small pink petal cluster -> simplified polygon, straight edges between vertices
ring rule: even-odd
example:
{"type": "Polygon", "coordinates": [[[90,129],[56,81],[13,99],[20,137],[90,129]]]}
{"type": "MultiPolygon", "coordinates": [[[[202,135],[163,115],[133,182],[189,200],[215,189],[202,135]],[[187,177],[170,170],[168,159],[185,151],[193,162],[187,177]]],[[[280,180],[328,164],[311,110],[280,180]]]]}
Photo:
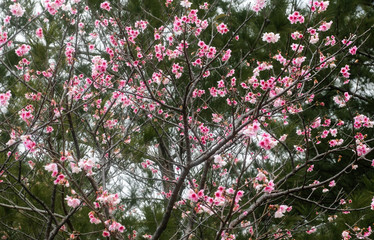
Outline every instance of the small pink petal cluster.
{"type": "Polygon", "coordinates": [[[291,33],[291,38],[294,40],[302,39],[303,38],[303,34],[299,33],[301,32],[296,31],[296,32],[291,33]]]}
{"type": "Polygon", "coordinates": [[[54,182],[55,185],[65,185],[63,186],[68,187],[70,186],[68,181],[65,176],[66,175],[60,174],[56,177],[56,178],[54,182]]]}
{"type": "Polygon", "coordinates": [[[351,238],[350,233],[350,232],[346,230],[342,232],[342,236],[343,240],[349,240],[351,238]]]}
{"type": "Polygon", "coordinates": [[[77,198],[72,197],[68,195],[67,195],[65,199],[67,201],[67,205],[70,207],[74,208],[78,207],[81,203],[81,201],[77,198]]]}
{"type": "Polygon", "coordinates": [[[198,200],[203,198],[204,196],[204,191],[203,189],[201,190],[197,193],[192,189],[189,189],[187,194],[187,198],[192,201],[195,202],[199,201],[198,200]]]}
{"type": "Polygon", "coordinates": [[[34,117],[32,113],[33,113],[34,109],[32,105],[29,105],[19,111],[19,114],[22,120],[25,121],[28,125],[30,122],[30,120],[34,119],[34,117]]]}
{"type": "Polygon", "coordinates": [[[30,135],[23,135],[25,136],[21,136],[20,138],[23,142],[23,144],[27,150],[31,152],[35,152],[36,150],[36,143],[32,140],[30,135]]]}
{"type": "Polygon", "coordinates": [[[338,96],[334,96],[333,99],[336,104],[338,104],[339,107],[343,107],[347,105],[346,104],[350,99],[351,97],[348,92],[345,92],[344,95],[344,97],[338,96]]]}
{"type": "Polygon", "coordinates": [[[282,218],[284,215],[284,213],[289,212],[292,210],[292,206],[282,205],[281,204],[276,212],[275,211],[274,217],[277,218],[282,218]]]}
{"type": "Polygon", "coordinates": [[[348,79],[350,76],[349,69],[350,71],[349,65],[345,65],[345,67],[342,67],[340,71],[340,72],[343,76],[343,77],[348,79]]]}
{"type": "Polygon", "coordinates": [[[0,45],[1,45],[7,42],[8,36],[7,32],[2,32],[0,29],[0,45]]]}
{"type": "Polygon", "coordinates": [[[274,180],[272,180],[268,182],[264,189],[264,192],[269,193],[270,193],[275,189],[275,185],[273,181],[274,180]]]}
{"type": "Polygon", "coordinates": [[[280,35],[279,34],[275,34],[272,32],[269,33],[265,32],[262,37],[262,41],[270,43],[275,43],[279,41],[280,37],[280,35]]]}
{"type": "Polygon", "coordinates": [[[218,165],[220,167],[222,167],[226,165],[227,163],[223,160],[222,156],[218,155],[215,155],[214,158],[214,163],[218,165]]]}
{"type": "Polygon", "coordinates": [[[231,56],[231,51],[229,48],[226,52],[225,50],[225,53],[223,57],[222,56],[222,61],[224,61],[224,62],[229,60],[231,56]]]}
{"type": "Polygon", "coordinates": [[[329,146],[332,147],[339,146],[343,144],[344,140],[342,139],[333,139],[329,141],[329,146]]]}
{"type": "Polygon", "coordinates": [[[256,190],[257,191],[261,190],[264,186],[265,187],[264,190],[265,192],[270,193],[274,190],[275,186],[275,185],[272,179],[269,181],[267,177],[268,173],[267,171],[259,169],[257,169],[258,171],[258,173],[253,182],[253,186],[256,190]]]}
{"type": "Polygon", "coordinates": [[[214,58],[214,57],[216,53],[216,49],[215,47],[211,47],[203,42],[204,41],[199,41],[198,44],[199,48],[198,52],[198,56],[201,57],[206,56],[208,58],[214,58]]]}
{"type": "Polygon", "coordinates": [[[111,10],[110,3],[106,1],[100,4],[100,8],[106,10],[106,11],[110,11],[111,10]]]}
{"type": "Polygon", "coordinates": [[[349,49],[349,53],[352,55],[356,55],[357,49],[359,49],[355,46],[353,46],[353,47],[349,49]]]}
{"type": "Polygon", "coordinates": [[[44,166],[44,169],[48,171],[48,172],[52,172],[52,175],[50,176],[54,177],[57,176],[58,172],[58,167],[56,163],[49,163],[51,164],[46,164],[48,165],[44,166]]]}
{"type": "Polygon", "coordinates": [[[314,227],[310,227],[312,228],[306,231],[307,234],[311,234],[317,231],[316,227],[312,226],[314,227]]]}
{"type": "Polygon", "coordinates": [[[304,23],[305,20],[303,16],[297,11],[295,11],[295,12],[289,15],[288,18],[291,24],[295,24],[299,22],[300,23],[304,23]]]}
{"type": "Polygon", "coordinates": [[[311,7],[311,11],[314,12],[317,10],[320,12],[322,12],[326,10],[329,5],[329,1],[312,1],[310,2],[312,6],[311,7]]]}
{"type": "Polygon", "coordinates": [[[371,120],[366,116],[362,114],[361,114],[354,117],[354,128],[358,129],[359,128],[364,127],[369,128],[373,128],[374,124],[374,121],[371,120]]]}
{"type": "Polygon", "coordinates": [[[15,4],[10,5],[10,7],[9,7],[11,12],[13,16],[20,17],[22,17],[25,11],[19,3],[15,3],[15,4]]]}
{"type": "Polygon", "coordinates": [[[190,8],[192,4],[192,3],[187,0],[181,0],[180,5],[185,8],[190,8]]]}
{"type": "Polygon", "coordinates": [[[331,21],[329,22],[325,22],[325,21],[319,26],[318,30],[324,32],[328,31],[330,29],[333,22],[331,21]]]}
{"type": "Polygon", "coordinates": [[[40,39],[44,38],[43,37],[43,29],[42,28],[38,28],[36,31],[36,36],[40,39]]]}
{"type": "Polygon", "coordinates": [[[125,229],[125,227],[121,224],[113,220],[109,220],[105,221],[105,226],[106,224],[107,228],[110,232],[114,232],[117,231],[121,233],[123,233],[125,229]]]}
{"type": "Polygon", "coordinates": [[[93,175],[93,168],[96,166],[95,159],[91,158],[87,159],[80,159],[78,163],[79,168],[84,170],[86,172],[86,176],[90,176],[93,175]]]}
{"type": "Polygon", "coordinates": [[[300,53],[304,50],[304,46],[300,44],[298,44],[292,43],[291,46],[292,51],[294,51],[300,53]]]}
{"type": "Polygon", "coordinates": [[[262,139],[260,140],[259,145],[262,148],[266,150],[269,150],[276,146],[278,143],[279,142],[268,134],[267,133],[263,133],[261,136],[262,139]]]}
{"type": "Polygon", "coordinates": [[[9,105],[9,101],[12,95],[10,90],[5,93],[0,93],[0,107],[7,107],[9,105]]]}
{"type": "Polygon", "coordinates": [[[48,12],[52,15],[55,15],[62,6],[64,4],[65,0],[57,0],[53,1],[49,0],[45,0],[44,2],[45,6],[46,7],[48,12]]]}
{"type": "Polygon", "coordinates": [[[69,46],[67,46],[65,50],[65,52],[66,60],[69,65],[73,64],[74,58],[75,49],[73,47],[69,46]]]}
{"type": "Polygon", "coordinates": [[[31,46],[24,44],[23,44],[15,50],[15,53],[18,54],[16,55],[20,57],[26,54],[30,51],[31,47],[31,46]]]}
{"type": "Polygon", "coordinates": [[[356,140],[357,147],[356,148],[357,156],[363,156],[367,154],[371,151],[371,148],[370,148],[365,144],[361,142],[358,140],[356,140]]]}
{"type": "Polygon", "coordinates": [[[90,211],[88,215],[90,219],[90,223],[95,224],[100,224],[101,222],[101,220],[100,219],[95,217],[95,213],[94,211],[90,211]]]}
{"type": "Polygon", "coordinates": [[[256,120],[254,120],[253,123],[249,124],[245,130],[243,132],[244,135],[248,137],[254,137],[258,134],[257,133],[260,129],[260,123],[256,120]]]}
{"type": "Polygon", "coordinates": [[[192,8],[189,12],[188,16],[183,16],[180,18],[176,16],[175,16],[173,24],[173,30],[176,35],[180,35],[185,29],[189,29],[190,25],[188,28],[184,28],[182,24],[189,24],[187,25],[195,24],[194,28],[196,28],[195,32],[195,36],[199,36],[202,31],[202,30],[207,28],[208,26],[208,21],[206,20],[200,20],[197,15],[198,10],[192,8]]]}
{"type": "Polygon", "coordinates": [[[115,206],[116,206],[120,203],[120,199],[118,194],[109,194],[108,191],[104,191],[102,194],[98,195],[97,199],[95,199],[99,202],[108,206],[113,210],[115,206]]]}
{"type": "Polygon", "coordinates": [[[256,0],[253,6],[252,5],[252,10],[256,12],[257,13],[262,10],[265,6],[266,4],[266,0],[256,0]]]}
{"type": "Polygon", "coordinates": [[[217,26],[217,30],[221,35],[222,33],[222,35],[227,33],[229,30],[227,27],[227,25],[223,23],[222,23],[217,26]]]}
{"type": "Polygon", "coordinates": [[[100,76],[100,74],[105,72],[108,66],[107,61],[99,56],[96,56],[92,58],[92,62],[94,65],[92,67],[92,77],[95,79],[100,76]]]}

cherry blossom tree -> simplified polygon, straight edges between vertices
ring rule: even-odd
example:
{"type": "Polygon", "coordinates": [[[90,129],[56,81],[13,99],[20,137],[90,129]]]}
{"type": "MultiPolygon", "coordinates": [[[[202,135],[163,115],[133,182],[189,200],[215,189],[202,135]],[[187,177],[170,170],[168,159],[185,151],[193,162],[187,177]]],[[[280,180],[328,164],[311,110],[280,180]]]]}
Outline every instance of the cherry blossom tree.
{"type": "Polygon", "coordinates": [[[347,213],[352,220],[346,220],[336,239],[368,239],[372,232],[370,225],[360,225],[369,219],[373,220],[374,194],[350,182],[362,174],[369,176],[374,162],[371,158],[373,116],[354,107],[364,98],[351,89],[361,80],[350,72],[355,56],[368,39],[372,28],[355,32],[340,39],[329,32],[335,22],[320,16],[329,8],[329,1],[312,1],[303,9],[282,0],[286,30],[279,32],[269,27],[269,20],[277,1],[256,0],[244,6],[238,2],[166,0],[153,9],[141,2],[138,12],[132,12],[133,2],[114,1],[46,0],[41,2],[15,1],[1,9],[0,48],[1,59],[0,106],[1,153],[0,158],[0,228],[3,239],[222,239],[273,239],[314,238],[347,213]],[[331,88],[340,90],[330,97],[331,88]],[[362,199],[352,198],[361,193],[362,199]]]}

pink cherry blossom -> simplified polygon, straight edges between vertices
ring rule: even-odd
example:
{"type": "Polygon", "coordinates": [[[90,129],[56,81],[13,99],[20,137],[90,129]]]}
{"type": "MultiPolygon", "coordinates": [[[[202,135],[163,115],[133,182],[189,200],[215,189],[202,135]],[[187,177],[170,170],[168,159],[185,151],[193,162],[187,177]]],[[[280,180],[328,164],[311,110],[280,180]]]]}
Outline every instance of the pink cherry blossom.
{"type": "Polygon", "coordinates": [[[219,24],[217,27],[217,31],[222,34],[226,34],[229,30],[227,27],[227,25],[223,23],[219,24]]]}
{"type": "Polygon", "coordinates": [[[106,1],[100,4],[100,8],[106,10],[106,11],[110,11],[111,9],[110,3],[106,1]]]}
{"type": "Polygon", "coordinates": [[[31,47],[31,46],[24,44],[23,44],[15,50],[15,54],[16,52],[17,56],[21,56],[20,57],[26,54],[30,51],[31,47]]]}
{"type": "Polygon", "coordinates": [[[192,3],[187,0],[181,0],[180,5],[185,8],[190,8],[192,4],[192,3]]]}
{"type": "Polygon", "coordinates": [[[9,7],[11,12],[13,16],[20,17],[22,17],[25,11],[19,3],[15,3],[15,4],[10,5],[10,7],[9,7]]]}
{"type": "Polygon", "coordinates": [[[252,6],[252,10],[256,12],[257,13],[262,10],[265,6],[267,1],[265,0],[255,0],[254,4],[252,6]]]}
{"type": "Polygon", "coordinates": [[[349,53],[352,55],[356,55],[357,49],[359,49],[355,46],[353,46],[353,47],[349,49],[349,53]]]}
{"type": "Polygon", "coordinates": [[[275,43],[279,41],[280,36],[279,34],[275,34],[272,32],[269,33],[265,32],[262,36],[262,41],[270,43],[275,43]]]}
{"type": "Polygon", "coordinates": [[[70,196],[67,195],[65,199],[67,201],[67,205],[71,207],[75,208],[79,206],[81,202],[78,198],[74,198],[70,196]]]}
{"type": "Polygon", "coordinates": [[[44,38],[43,37],[43,29],[42,28],[38,28],[36,31],[36,36],[40,39],[44,38]]]}
{"type": "Polygon", "coordinates": [[[299,22],[300,23],[304,23],[304,19],[305,20],[303,16],[297,11],[295,11],[295,12],[289,15],[288,18],[291,23],[291,24],[295,24],[299,22]]]}

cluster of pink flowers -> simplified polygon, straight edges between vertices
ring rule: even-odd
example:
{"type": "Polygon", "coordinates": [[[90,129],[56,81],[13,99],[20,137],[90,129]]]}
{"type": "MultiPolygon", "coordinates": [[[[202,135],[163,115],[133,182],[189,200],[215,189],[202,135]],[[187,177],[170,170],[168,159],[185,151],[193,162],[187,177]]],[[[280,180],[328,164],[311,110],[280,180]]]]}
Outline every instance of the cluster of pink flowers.
{"type": "Polygon", "coordinates": [[[272,32],[269,33],[265,32],[262,37],[262,41],[270,43],[275,43],[279,41],[280,37],[280,35],[279,34],[275,34],[272,32]]]}
{"type": "Polygon", "coordinates": [[[90,220],[90,223],[95,224],[100,224],[101,222],[101,220],[100,219],[95,217],[95,212],[91,211],[88,215],[90,220]]]}
{"type": "Polygon", "coordinates": [[[113,220],[109,220],[105,221],[105,226],[106,224],[107,228],[110,232],[114,232],[117,231],[121,233],[123,233],[125,229],[125,227],[121,224],[113,220]]]}
{"type": "Polygon", "coordinates": [[[67,195],[65,199],[67,201],[67,205],[74,208],[78,207],[81,203],[81,201],[77,198],[72,197],[68,195],[67,195]]]}
{"type": "Polygon", "coordinates": [[[36,150],[36,143],[32,140],[30,135],[23,135],[25,136],[21,136],[20,138],[23,142],[23,144],[27,150],[31,152],[35,152],[36,150]]]}
{"type": "Polygon", "coordinates": [[[193,189],[189,189],[187,193],[187,198],[192,201],[194,202],[198,202],[198,200],[204,197],[204,190],[200,190],[197,194],[193,189]]]}
{"type": "Polygon", "coordinates": [[[307,234],[311,234],[317,231],[317,228],[314,226],[312,227],[308,230],[306,232],[307,234]]]}
{"type": "Polygon", "coordinates": [[[338,96],[334,96],[333,99],[336,104],[340,106],[338,107],[342,107],[346,106],[346,104],[350,99],[351,97],[348,92],[345,92],[344,95],[344,97],[338,96]]]}
{"type": "Polygon", "coordinates": [[[256,0],[253,5],[252,8],[252,10],[256,12],[257,13],[262,10],[265,6],[266,4],[266,0],[256,0]]]}
{"type": "Polygon", "coordinates": [[[342,67],[340,71],[340,72],[343,76],[343,77],[348,79],[350,76],[349,69],[350,71],[349,65],[345,65],[345,67],[342,67]]]}
{"type": "Polygon", "coordinates": [[[69,46],[67,46],[65,50],[65,52],[66,60],[69,65],[73,64],[74,58],[75,49],[73,47],[69,46]]]}
{"type": "Polygon", "coordinates": [[[190,8],[192,4],[192,3],[187,0],[181,0],[180,5],[185,8],[190,8]]]}
{"type": "Polygon", "coordinates": [[[216,53],[216,49],[215,47],[211,47],[207,45],[202,41],[199,41],[198,44],[199,48],[198,52],[198,56],[201,57],[206,56],[208,58],[214,58],[214,57],[216,53]]]}
{"type": "Polygon", "coordinates": [[[175,74],[176,79],[178,79],[182,76],[183,70],[184,68],[177,63],[173,63],[172,69],[172,73],[175,74]]]}
{"type": "Polygon", "coordinates": [[[108,66],[107,61],[99,56],[96,56],[92,58],[92,64],[93,62],[92,71],[92,78],[94,78],[94,79],[100,76],[100,74],[105,72],[108,66]]]}
{"type": "Polygon", "coordinates": [[[22,120],[26,122],[28,125],[30,122],[30,120],[34,119],[34,117],[32,113],[33,113],[34,109],[32,105],[29,105],[19,111],[19,114],[22,120]]]}
{"type": "Polygon", "coordinates": [[[291,24],[295,24],[299,22],[300,23],[304,23],[305,20],[303,16],[297,11],[295,11],[295,12],[289,15],[288,18],[291,24]]]}
{"type": "Polygon", "coordinates": [[[38,28],[36,31],[36,36],[40,39],[44,38],[43,37],[43,29],[42,28],[38,28]]]}
{"type": "Polygon", "coordinates": [[[18,54],[16,55],[20,57],[26,54],[30,51],[31,47],[31,46],[24,44],[23,44],[15,50],[15,53],[18,54]]]}
{"type": "Polygon", "coordinates": [[[20,17],[22,17],[25,11],[19,3],[15,3],[15,4],[10,5],[10,7],[9,7],[11,12],[13,16],[20,17]]]}
{"type": "Polygon", "coordinates": [[[282,205],[281,204],[276,212],[275,211],[274,217],[277,218],[282,218],[284,215],[284,213],[289,212],[292,210],[292,206],[282,205]]]}
{"type": "Polygon", "coordinates": [[[373,128],[374,124],[374,121],[371,120],[366,116],[362,114],[361,114],[354,117],[354,127],[357,129],[362,128],[360,127],[373,128]]]}
{"type": "Polygon", "coordinates": [[[87,159],[80,159],[78,163],[79,168],[84,170],[85,171],[87,176],[89,176],[93,175],[93,168],[96,167],[95,159],[91,158],[87,159]]]}
{"type": "Polygon", "coordinates": [[[226,34],[229,30],[227,27],[227,25],[223,23],[219,24],[217,27],[217,31],[221,34],[226,34]]]}
{"type": "Polygon", "coordinates": [[[371,148],[370,148],[365,144],[361,142],[358,140],[356,140],[357,148],[356,146],[357,156],[363,156],[367,154],[371,151],[371,148]]]}
{"type": "Polygon", "coordinates": [[[59,184],[60,185],[64,185],[65,187],[69,187],[70,185],[64,174],[59,174],[56,178],[54,182],[55,185],[59,184]]]}
{"type": "Polygon", "coordinates": [[[222,167],[226,165],[227,164],[225,160],[223,160],[222,156],[218,155],[215,155],[214,158],[214,162],[218,167],[222,167]]]}
{"type": "Polygon", "coordinates": [[[326,10],[329,5],[329,1],[311,1],[311,3],[313,3],[311,7],[311,11],[314,12],[317,10],[320,12],[322,12],[326,10]]]}
{"type": "Polygon", "coordinates": [[[266,150],[269,150],[276,146],[278,143],[279,142],[268,134],[267,133],[263,133],[261,136],[262,139],[260,140],[259,145],[262,148],[266,150]]]}
{"type": "Polygon", "coordinates": [[[353,47],[349,49],[349,53],[352,55],[356,55],[357,49],[358,49],[357,46],[353,46],[353,47]]]}
{"type": "Polygon", "coordinates": [[[3,43],[7,42],[8,36],[7,32],[2,32],[0,29],[0,45],[5,44],[3,43]]]}
{"type": "Polygon", "coordinates": [[[12,95],[10,90],[5,93],[0,93],[0,108],[3,107],[7,107],[9,105],[9,101],[12,95]]]}
{"type": "Polygon", "coordinates": [[[222,56],[222,61],[224,61],[224,62],[229,60],[231,56],[231,51],[229,48],[226,52],[225,50],[225,53],[223,57],[222,56]]]}
{"type": "Polygon", "coordinates": [[[249,124],[243,132],[244,135],[248,137],[254,137],[258,134],[257,133],[260,129],[260,123],[256,120],[254,120],[253,123],[249,124]]]}
{"type": "Polygon", "coordinates": [[[330,29],[333,22],[332,21],[328,22],[325,22],[325,21],[319,26],[318,30],[324,32],[329,30],[330,29]]]}
{"type": "Polygon", "coordinates": [[[100,8],[106,10],[106,11],[110,11],[111,10],[110,3],[106,1],[100,4],[100,8]]]}
{"type": "Polygon", "coordinates": [[[63,5],[65,2],[65,0],[57,0],[53,1],[49,0],[45,0],[44,3],[47,10],[51,15],[55,15],[58,11],[63,5]]]}
{"type": "Polygon", "coordinates": [[[120,203],[120,199],[118,194],[109,194],[108,191],[105,190],[101,195],[100,193],[96,199],[99,202],[108,206],[112,209],[120,203]]]}
{"type": "Polygon", "coordinates": [[[302,39],[303,38],[303,34],[299,33],[301,32],[296,31],[296,32],[291,33],[291,38],[294,40],[302,39]]]}

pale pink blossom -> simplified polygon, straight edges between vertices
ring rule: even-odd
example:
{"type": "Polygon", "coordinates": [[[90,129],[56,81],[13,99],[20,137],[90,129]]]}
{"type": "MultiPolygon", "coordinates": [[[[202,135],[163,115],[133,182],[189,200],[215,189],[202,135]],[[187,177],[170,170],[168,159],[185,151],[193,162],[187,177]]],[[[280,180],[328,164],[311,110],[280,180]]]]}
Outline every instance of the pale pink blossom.
{"type": "Polygon", "coordinates": [[[269,33],[265,32],[262,37],[262,41],[270,43],[275,43],[279,41],[280,36],[279,34],[275,34],[272,32],[269,33]]]}
{"type": "Polygon", "coordinates": [[[81,202],[78,198],[74,198],[70,196],[66,195],[68,196],[64,199],[67,201],[67,205],[71,207],[75,208],[79,206],[81,202]]]}
{"type": "Polygon", "coordinates": [[[13,15],[17,17],[22,17],[25,11],[19,3],[15,3],[15,4],[10,5],[10,7],[9,7],[12,14],[13,15]]]}

